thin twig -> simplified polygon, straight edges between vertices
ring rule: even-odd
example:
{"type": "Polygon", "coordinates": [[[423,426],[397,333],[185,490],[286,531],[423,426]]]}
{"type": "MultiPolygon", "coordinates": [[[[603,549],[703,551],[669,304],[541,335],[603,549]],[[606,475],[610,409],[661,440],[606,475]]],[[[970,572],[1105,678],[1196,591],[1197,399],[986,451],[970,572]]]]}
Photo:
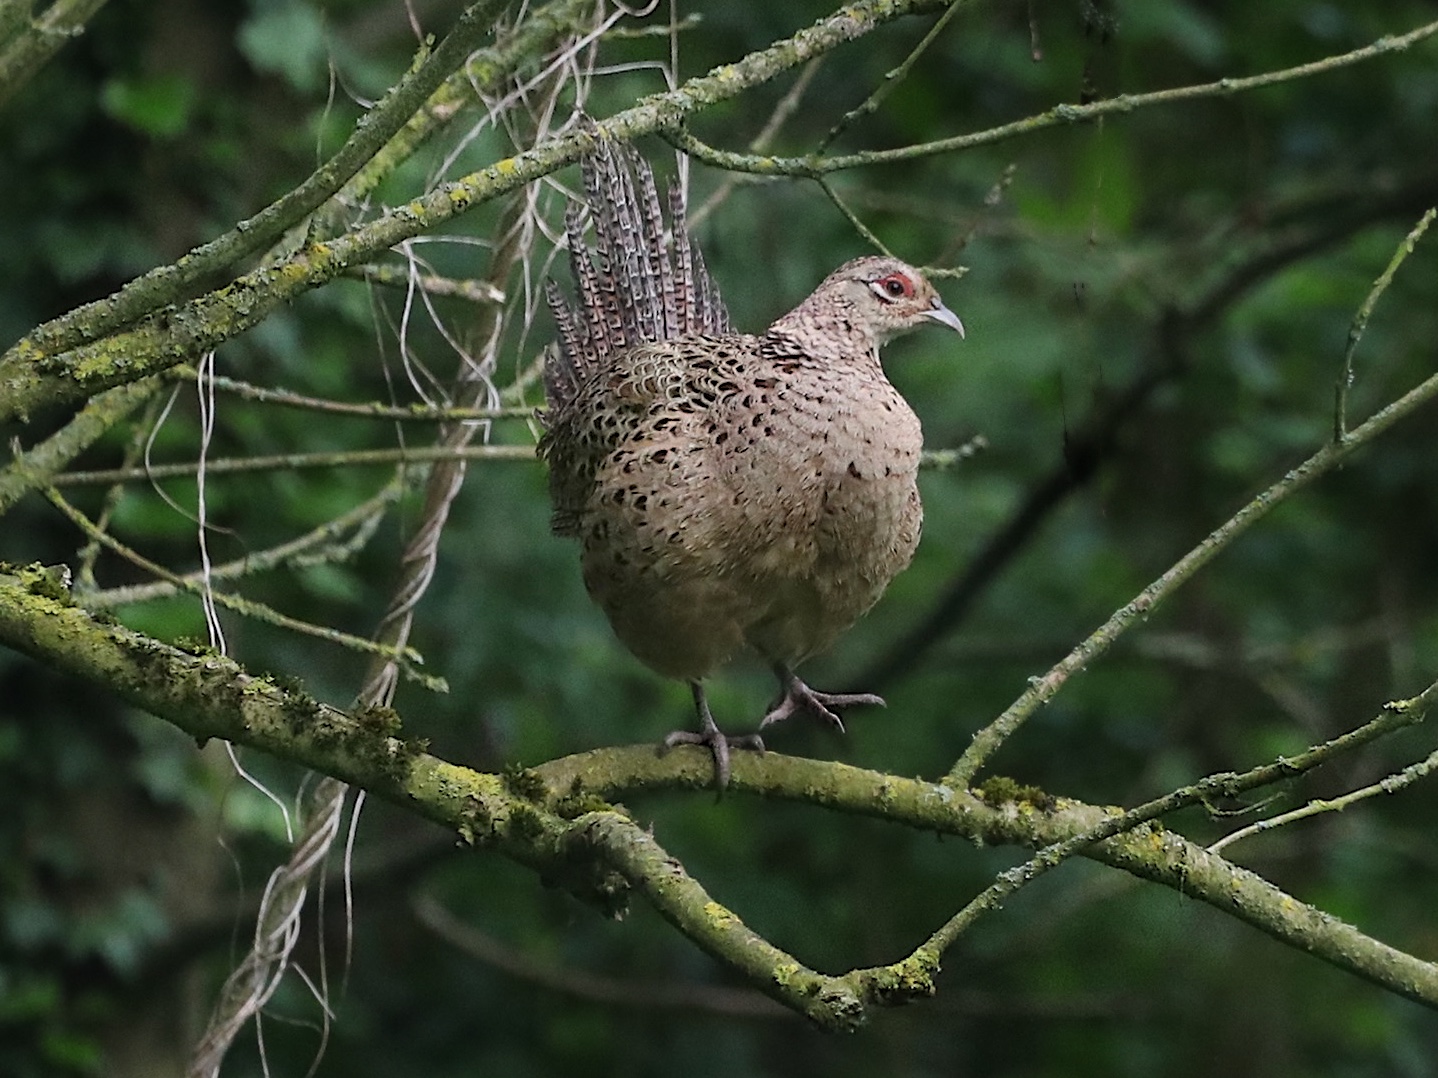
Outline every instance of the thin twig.
{"type": "MultiPolygon", "coordinates": [[[[257,457],[223,458],[206,462],[205,471],[209,476],[319,468],[337,468],[427,464],[450,461],[533,462],[538,459],[532,445],[436,445],[426,446],[291,454],[257,457]]],[[[195,477],[197,470],[196,462],[188,462],[61,473],[50,478],[54,486],[73,486],[150,481],[195,477]]],[[[983,447],[982,439],[975,439],[956,449],[927,450],[921,455],[920,468],[943,469],[970,457],[983,447]]],[[[477,413],[479,409],[458,409],[463,414],[477,413]]]]}
{"type": "MultiPolygon", "coordinates": [[[[347,559],[372,535],[387,508],[403,494],[406,485],[397,477],[372,496],[339,516],[286,543],[211,568],[208,575],[213,581],[251,575],[284,565],[300,567],[321,562],[333,563],[347,559]],[[355,533],[343,542],[335,544],[334,539],[351,531],[355,533]]],[[[93,590],[80,587],[78,577],[75,591],[78,601],[88,608],[103,609],[152,601],[174,595],[186,583],[202,585],[203,573],[177,574],[177,580],[93,590]]]]}
{"type": "MultiPolygon", "coordinates": [[[[206,462],[205,469],[209,476],[267,471],[328,467],[387,466],[431,463],[446,460],[529,461],[536,459],[533,446],[524,445],[454,447],[436,446],[291,454],[245,458],[224,458],[206,462]]],[[[197,464],[187,463],[151,465],[147,468],[126,468],[64,473],[53,478],[56,486],[88,485],[116,482],[131,482],[195,477],[197,464]]]]}
{"type": "Polygon", "coordinates": [[[1438,750],[1423,759],[1375,783],[1332,799],[1313,799],[1302,807],[1273,817],[1264,819],[1233,832],[1207,847],[1209,853],[1217,853],[1228,846],[1259,833],[1275,829],[1306,818],[1330,812],[1341,811],[1356,803],[1380,794],[1393,794],[1438,770],[1438,750]]]}
{"type": "Polygon", "coordinates": [[[820,177],[816,180],[825,194],[869,245],[886,256],[893,257],[892,253],[887,247],[842,200],[829,181],[825,178],[820,177]]]}
{"type": "MultiPolygon", "coordinates": [[[[421,654],[411,647],[393,648],[325,626],[308,623],[281,613],[266,605],[231,594],[215,592],[212,597],[216,603],[240,614],[306,635],[313,636],[359,652],[385,655],[402,664],[411,675],[432,689],[442,690],[442,680],[414,671],[412,667],[424,663],[421,654]]],[[[191,594],[200,595],[206,590],[201,582],[184,578],[142,555],[105,532],[100,531],[87,517],[63,498],[59,491],[52,487],[46,489],[46,497],[86,535],[142,569],[191,594]]]]}
{"type": "Polygon", "coordinates": [[[887,72],[880,83],[864,102],[841,117],[817,145],[817,152],[822,152],[856,121],[872,114],[893,91],[902,83],[918,60],[943,31],[964,5],[960,2],[953,2],[934,23],[925,35],[898,66],[887,72]]]}
{"type": "Polygon", "coordinates": [[[347,269],[343,275],[379,285],[403,288],[414,287],[435,296],[457,297],[479,304],[502,304],[506,298],[503,291],[488,281],[458,279],[429,274],[414,274],[407,269],[373,263],[347,269]]]}
{"type": "MultiPolygon", "coordinates": [[[[410,405],[389,405],[378,402],[353,402],[314,397],[279,388],[265,387],[223,376],[215,376],[213,380],[215,389],[232,393],[244,399],[332,414],[397,421],[429,422],[479,421],[501,418],[530,418],[535,410],[527,407],[479,408],[436,407],[420,404],[410,405]]],[[[179,380],[194,379],[194,368],[180,366],[166,373],[179,380]]]]}
{"type": "Polygon", "coordinates": [[[794,1019],[795,1013],[751,989],[676,981],[661,985],[607,977],[579,970],[563,969],[550,962],[525,956],[449,913],[438,901],[427,895],[416,895],[409,903],[417,921],[451,947],[513,977],[569,997],[611,1007],[637,1008],[647,1012],[671,1010],[718,1015],[729,1018],[794,1019]]]}
{"type": "Polygon", "coordinates": [[[692,13],[662,25],[645,25],[641,26],[617,25],[606,30],[602,36],[604,40],[638,39],[652,37],[668,37],[673,33],[698,28],[703,22],[703,16],[698,13],[692,13]]]}
{"type": "MultiPolygon", "coordinates": [[[[760,154],[766,151],[790,117],[796,112],[811,82],[822,66],[825,58],[821,55],[808,63],[800,72],[794,83],[778,103],[761,130],[749,144],[749,153],[760,154]]],[[[696,227],[730,196],[743,179],[741,174],[726,172],[723,181],[699,207],[689,215],[689,227],[696,227]]]]}
{"type": "Polygon", "coordinates": [[[1356,349],[1365,331],[1378,300],[1390,285],[1398,269],[1414,249],[1438,213],[1438,208],[1429,208],[1397,248],[1387,266],[1374,283],[1368,295],[1355,315],[1350,327],[1341,374],[1335,388],[1334,440],[1341,443],[1347,435],[1347,405],[1348,395],[1354,380],[1353,360],[1356,349]]]}
{"type": "MultiPolygon", "coordinates": [[[[145,414],[134,425],[122,459],[121,467],[136,467],[143,459],[149,433],[153,428],[163,408],[162,399],[157,393],[147,400],[145,414]]],[[[90,538],[77,554],[76,590],[98,590],[94,573],[94,567],[101,551],[101,544],[90,538]]],[[[112,516],[125,496],[125,485],[120,483],[110,484],[104,495],[100,510],[95,519],[96,527],[103,532],[108,532],[112,516]]]]}

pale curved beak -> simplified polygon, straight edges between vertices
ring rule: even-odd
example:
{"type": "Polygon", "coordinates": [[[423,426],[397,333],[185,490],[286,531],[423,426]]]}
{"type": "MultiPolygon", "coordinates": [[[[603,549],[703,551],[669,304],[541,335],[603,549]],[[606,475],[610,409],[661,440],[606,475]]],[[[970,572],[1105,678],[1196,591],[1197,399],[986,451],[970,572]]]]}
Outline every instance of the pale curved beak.
{"type": "Polygon", "coordinates": [[[931,309],[923,312],[923,316],[952,329],[958,333],[961,338],[965,338],[965,329],[959,317],[943,303],[937,295],[933,300],[931,309]]]}

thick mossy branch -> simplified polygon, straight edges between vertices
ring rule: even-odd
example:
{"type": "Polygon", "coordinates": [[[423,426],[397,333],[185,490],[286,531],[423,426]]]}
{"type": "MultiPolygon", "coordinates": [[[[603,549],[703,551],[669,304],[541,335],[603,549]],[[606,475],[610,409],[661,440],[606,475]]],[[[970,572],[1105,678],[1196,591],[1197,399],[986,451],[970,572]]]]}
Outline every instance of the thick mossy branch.
{"type": "Polygon", "coordinates": [[[612,874],[596,874],[566,857],[561,844],[569,824],[508,786],[503,778],[453,766],[425,752],[423,742],[400,738],[396,714],[386,709],[348,713],[315,700],[302,691],[247,672],[238,663],[206,647],[186,651],[101,619],[71,604],[55,570],[0,566],[0,643],[33,657],[50,669],[89,681],[168,721],[201,741],[214,737],[261,750],[363,788],[455,831],[464,841],[497,849],[608,911],[622,904],[623,888],[612,874]]]}
{"type": "MultiPolygon", "coordinates": [[[[399,735],[399,717],[389,708],[347,713],[246,670],[217,652],[175,648],[98,618],[71,604],[60,572],[33,567],[0,569],[0,641],[53,669],[91,681],[201,739],[218,736],[298,763],[372,792],[453,830],[469,843],[494,849],[610,913],[635,889],[692,940],[771,995],[829,1029],[854,1028],[872,1005],[896,1003],[929,994],[946,939],[889,966],[830,976],[816,972],[755,934],[732,912],[715,902],[644,829],[606,804],[609,798],[657,789],[708,789],[713,769],[706,752],[678,749],[661,758],[651,747],[599,750],[505,776],[483,774],[439,760],[399,735]]],[[[1039,791],[996,780],[977,792],[866,771],[837,763],[743,753],[734,763],[733,790],[808,803],[982,842],[1072,852],[1082,843],[1141,821],[1131,814],[1050,797],[1039,791]]],[[[1292,898],[1260,877],[1152,823],[1087,844],[1083,855],[1216,906],[1275,937],[1401,995],[1438,1007],[1438,967],[1376,941],[1349,924],[1292,898]]],[[[1438,692],[1438,685],[1413,700],[1395,703],[1370,724],[1330,743],[1240,775],[1218,775],[1138,810],[1153,815],[1209,795],[1251,788],[1311,768],[1336,754],[1416,720],[1438,692]]],[[[1046,866],[1041,853],[1035,870],[1004,883],[1011,891],[1046,866]]]]}
{"type": "MultiPolygon", "coordinates": [[[[1389,705],[1383,714],[1361,728],[1307,752],[1237,775],[1215,775],[1130,813],[1050,796],[1005,780],[995,780],[974,791],[878,773],[831,762],[744,753],[734,759],[730,790],[801,802],[993,845],[1031,847],[1066,856],[1080,845],[1082,856],[1120,869],[1216,907],[1286,943],[1408,998],[1438,1008],[1438,967],[1371,938],[1352,925],[1292,897],[1259,876],[1145,819],[1212,796],[1259,787],[1312,768],[1367,741],[1418,721],[1438,695],[1438,684],[1417,697],[1389,705]]],[[[663,789],[704,789],[712,780],[712,762],[702,750],[677,749],[661,759],[649,748],[618,748],[579,754],[532,769],[557,797],[610,799],[663,789]]],[[[824,995],[876,1004],[891,1004],[929,994],[944,949],[953,939],[936,937],[893,965],[852,971],[836,979],[819,975],[824,995]]],[[[845,1027],[853,1023],[832,1010],[820,1018],[813,997],[784,998],[771,983],[757,981],[762,988],[824,1024],[845,1027]]],[[[1007,894],[1050,866],[1042,855],[1016,870],[1017,879],[996,883],[1007,894]]],[[[692,911],[664,911],[664,916],[685,929],[700,915],[692,911]]],[[[962,910],[960,931],[985,907],[962,910]]]]}

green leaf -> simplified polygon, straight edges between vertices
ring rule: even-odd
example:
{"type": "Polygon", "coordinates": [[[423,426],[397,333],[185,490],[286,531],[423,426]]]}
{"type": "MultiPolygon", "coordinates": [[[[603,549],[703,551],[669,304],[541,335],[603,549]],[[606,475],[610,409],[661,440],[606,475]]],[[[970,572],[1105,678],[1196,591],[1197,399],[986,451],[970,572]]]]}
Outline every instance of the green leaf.
{"type": "Polygon", "coordinates": [[[196,96],[193,84],[182,75],[169,73],[135,79],[112,79],[104,85],[101,95],[102,106],[109,115],[139,131],[157,138],[173,138],[185,132],[192,116],[196,96]]]}
{"type": "Polygon", "coordinates": [[[328,63],[328,54],[322,17],[314,8],[302,3],[283,3],[258,12],[241,27],[238,40],[240,49],[257,70],[281,76],[295,89],[303,91],[314,90],[322,84],[328,63]]]}

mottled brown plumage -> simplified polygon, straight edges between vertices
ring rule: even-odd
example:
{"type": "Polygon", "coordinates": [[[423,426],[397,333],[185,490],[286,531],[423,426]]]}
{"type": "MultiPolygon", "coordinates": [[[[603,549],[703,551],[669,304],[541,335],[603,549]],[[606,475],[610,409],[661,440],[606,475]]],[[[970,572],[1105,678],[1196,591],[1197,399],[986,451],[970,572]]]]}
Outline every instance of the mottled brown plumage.
{"type": "Polygon", "coordinates": [[[649,168],[629,152],[604,143],[584,164],[586,196],[596,232],[593,257],[584,248],[581,213],[572,208],[566,226],[578,301],[571,306],[551,281],[548,294],[559,332],[545,369],[548,406],[540,449],[549,466],[555,532],[579,539],[585,585],[627,647],[653,670],[691,684],[702,730],[671,734],[665,744],[702,743],[714,753],[719,784],[727,782],[729,745],[763,749],[759,736],[726,739],[711,718],[700,682],[746,644],[768,659],[780,680],[781,696],[760,727],[806,709],[842,728],[835,708],[883,702],[870,694],[817,694],[793,674],[794,666],[828,646],[879,599],[894,576],[908,564],[919,538],[922,513],[915,479],[921,444],[919,421],[879,367],[878,349],[890,337],[930,321],[963,330],[919,271],[891,257],[865,257],[844,264],[762,335],[732,333],[722,302],[685,230],[682,199],[670,192],[674,257],[665,246],[659,202],[649,168]]]}

